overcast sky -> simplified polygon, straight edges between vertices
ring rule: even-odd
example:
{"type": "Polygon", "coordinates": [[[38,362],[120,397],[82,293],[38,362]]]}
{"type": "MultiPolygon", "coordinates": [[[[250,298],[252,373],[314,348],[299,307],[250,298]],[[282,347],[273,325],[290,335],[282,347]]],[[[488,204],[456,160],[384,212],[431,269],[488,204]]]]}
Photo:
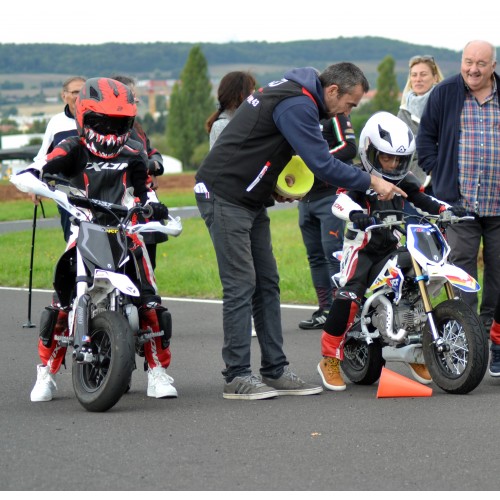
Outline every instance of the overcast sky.
{"type": "Polygon", "coordinates": [[[422,0],[418,2],[404,2],[400,0],[354,0],[350,2],[317,0],[310,3],[276,0],[269,2],[243,2],[236,0],[150,0],[88,1],[68,0],[63,1],[45,0],[30,4],[8,0],[2,3],[2,25],[0,31],[0,43],[45,43],[100,44],[109,42],[132,43],[165,42],[209,42],[220,43],[250,41],[285,42],[295,40],[328,39],[342,37],[378,36],[406,42],[461,51],[466,42],[475,39],[484,39],[500,47],[500,1],[486,0],[475,5],[446,2],[442,0],[422,0]]]}

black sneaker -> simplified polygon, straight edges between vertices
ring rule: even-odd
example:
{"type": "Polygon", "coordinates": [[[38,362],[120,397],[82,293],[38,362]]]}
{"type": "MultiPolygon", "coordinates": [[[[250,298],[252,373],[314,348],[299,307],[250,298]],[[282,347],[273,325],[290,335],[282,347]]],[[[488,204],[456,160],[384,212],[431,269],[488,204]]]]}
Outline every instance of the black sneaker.
{"type": "Polygon", "coordinates": [[[323,392],[323,388],[318,385],[310,384],[305,382],[292,372],[288,366],[286,366],[282,375],[277,379],[268,378],[263,376],[262,381],[268,386],[277,390],[278,395],[282,396],[291,395],[300,396],[318,394],[323,392]]]}
{"type": "Polygon", "coordinates": [[[266,385],[257,377],[251,374],[251,375],[236,377],[230,382],[224,385],[223,398],[228,399],[251,400],[267,399],[277,397],[278,395],[278,391],[266,385]]]}
{"type": "Polygon", "coordinates": [[[325,323],[328,316],[328,312],[320,308],[312,314],[312,317],[308,320],[301,321],[298,325],[300,329],[308,330],[313,329],[322,329],[325,323]]]}
{"type": "Polygon", "coordinates": [[[500,377],[500,344],[491,344],[491,355],[489,369],[489,374],[494,377],[500,377]]]}

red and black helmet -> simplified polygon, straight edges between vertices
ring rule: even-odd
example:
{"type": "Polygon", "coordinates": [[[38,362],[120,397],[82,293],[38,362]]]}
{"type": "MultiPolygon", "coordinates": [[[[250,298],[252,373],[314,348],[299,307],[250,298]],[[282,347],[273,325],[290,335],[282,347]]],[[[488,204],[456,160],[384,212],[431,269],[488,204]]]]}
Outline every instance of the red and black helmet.
{"type": "Polygon", "coordinates": [[[86,147],[95,155],[107,159],[113,158],[119,155],[130,135],[137,111],[134,97],[129,87],[115,80],[107,78],[91,78],[86,81],[76,101],[76,121],[78,133],[86,147]]]}

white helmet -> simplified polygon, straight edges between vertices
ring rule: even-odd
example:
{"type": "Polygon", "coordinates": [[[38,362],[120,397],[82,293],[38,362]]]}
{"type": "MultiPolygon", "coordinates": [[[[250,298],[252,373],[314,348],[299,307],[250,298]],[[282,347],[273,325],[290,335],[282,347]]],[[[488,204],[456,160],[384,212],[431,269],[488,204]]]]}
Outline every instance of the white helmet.
{"type": "Polygon", "coordinates": [[[368,173],[383,177],[391,181],[403,179],[408,172],[412,157],[415,151],[415,141],[414,136],[410,128],[400,119],[388,112],[382,111],[376,113],[369,118],[361,132],[359,144],[359,154],[363,167],[368,173]],[[379,154],[382,153],[399,157],[399,162],[395,168],[391,169],[384,169],[379,161],[379,154]]]}

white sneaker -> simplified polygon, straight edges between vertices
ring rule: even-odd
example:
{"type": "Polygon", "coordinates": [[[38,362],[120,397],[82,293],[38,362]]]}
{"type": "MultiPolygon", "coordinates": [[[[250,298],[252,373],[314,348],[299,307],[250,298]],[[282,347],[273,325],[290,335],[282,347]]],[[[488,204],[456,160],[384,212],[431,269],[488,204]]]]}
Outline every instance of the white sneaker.
{"type": "Polygon", "coordinates": [[[35,385],[31,391],[30,398],[32,402],[40,402],[51,401],[53,397],[53,392],[58,389],[55,380],[55,374],[51,374],[49,366],[37,365],[37,379],[35,385]]]}
{"type": "Polygon", "coordinates": [[[160,367],[156,367],[148,370],[148,381],[147,396],[158,398],[174,398],[178,396],[177,391],[173,385],[174,379],[167,374],[165,368],[160,367]]]}

